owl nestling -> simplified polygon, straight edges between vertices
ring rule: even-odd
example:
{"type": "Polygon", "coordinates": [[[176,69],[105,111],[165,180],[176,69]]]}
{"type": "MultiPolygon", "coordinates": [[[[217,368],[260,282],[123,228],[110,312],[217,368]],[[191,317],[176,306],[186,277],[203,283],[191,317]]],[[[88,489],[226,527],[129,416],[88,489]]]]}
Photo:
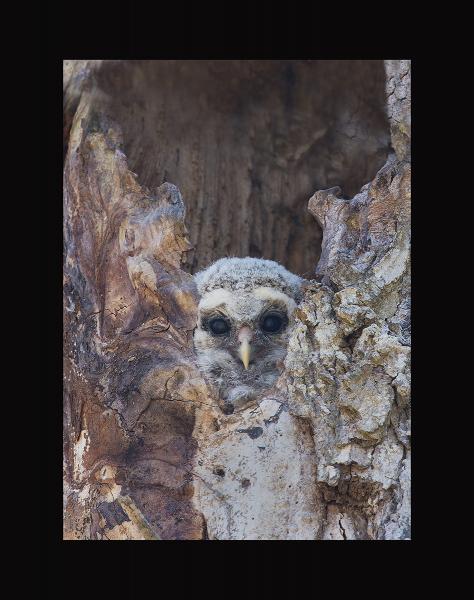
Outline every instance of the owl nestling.
{"type": "Polygon", "coordinates": [[[194,343],[198,365],[210,383],[214,384],[219,392],[219,400],[224,412],[231,413],[236,409],[242,408],[276,382],[287,350],[288,335],[293,321],[293,311],[301,298],[303,278],[291,273],[274,261],[252,258],[222,258],[194,276],[201,299],[198,308],[198,322],[194,334],[194,343]]]}

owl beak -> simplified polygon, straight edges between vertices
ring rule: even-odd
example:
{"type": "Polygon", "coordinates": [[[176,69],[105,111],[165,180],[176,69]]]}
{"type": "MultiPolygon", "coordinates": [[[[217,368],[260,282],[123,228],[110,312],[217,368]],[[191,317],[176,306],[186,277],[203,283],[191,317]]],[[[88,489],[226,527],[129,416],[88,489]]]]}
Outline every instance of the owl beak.
{"type": "Polygon", "coordinates": [[[245,369],[247,370],[250,361],[251,351],[250,341],[253,336],[251,329],[245,325],[240,331],[238,335],[238,339],[240,342],[239,351],[239,355],[245,369]]]}
{"type": "Polygon", "coordinates": [[[247,339],[244,339],[241,344],[239,348],[239,355],[246,370],[248,369],[248,367],[250,359],[250,345],[247,339]]]}

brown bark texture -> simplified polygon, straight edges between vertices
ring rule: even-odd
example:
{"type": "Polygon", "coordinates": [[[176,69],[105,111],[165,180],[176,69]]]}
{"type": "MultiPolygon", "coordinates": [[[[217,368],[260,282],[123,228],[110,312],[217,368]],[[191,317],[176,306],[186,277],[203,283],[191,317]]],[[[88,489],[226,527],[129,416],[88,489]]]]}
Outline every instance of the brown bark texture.
{"type": "Polygon", "coordinates": [[[410,539],[410,61],[71,61],[64,61],[64,539],[203,540],[285,540],[410,539]],[[195,365],[192,341],[198,298],[191,274],[221,256],[248,256],[274,259],[308,280],[279,381],[256,405],[232,415],[223,414],[212,391],[195,365]]]}

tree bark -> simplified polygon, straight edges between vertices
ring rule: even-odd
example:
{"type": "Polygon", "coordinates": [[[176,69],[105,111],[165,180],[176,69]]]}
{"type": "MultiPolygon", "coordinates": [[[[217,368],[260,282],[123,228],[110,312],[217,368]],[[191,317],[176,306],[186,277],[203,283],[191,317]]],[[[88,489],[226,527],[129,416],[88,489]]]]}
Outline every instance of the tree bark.
{"type": "Polygon", "coordinates": [[[64,538],[72,539],[410,539],[410,61],[215,61],[64,61],[64,538]],[[191,273],[224,255],[256,255],[277,260],[308,279],[281,378],[254,407],[225,416],[194,363],[192,340],[198,298],[191,273]]]}

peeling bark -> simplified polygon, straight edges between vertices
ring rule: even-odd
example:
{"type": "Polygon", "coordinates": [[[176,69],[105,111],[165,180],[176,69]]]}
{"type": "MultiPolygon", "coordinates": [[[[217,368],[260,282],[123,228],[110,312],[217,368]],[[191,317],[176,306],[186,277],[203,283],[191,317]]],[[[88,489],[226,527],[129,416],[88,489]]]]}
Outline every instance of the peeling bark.
{"type": "Polygon", "coordinates": [[[70,539],[410,539],[410,62],[386,60],[384,107],[375,109],[379,78],[377,61],[319,61],[284,61],[283,69],[266,61],[198,61],[159,61],[65,61],[64,102],[65,163],[64,168],[64,538],[70,539]],[[252,249],[301,273],[311,265],[313,274],[300,305],[282,376],[256,405],[232,415],[224,415],[193,361],[192,338],[198,297],[189,271],[228,252],[240,255],[252,254],[252,249]],[[230,83],[194,103],[185,103],[180,69],[193,90],[227,74],[230,83]],[[277,175],[288,178],[283,198],[261,187],[277,175]],[[334,82],[353,69],[352,96],[334,82]],[[210,217],[231,211],[232,231],[210,217]],[[240,93],[253,95],[256,113],[242,107],[240,93]],[[260,131],[257,122],[267,113],[275,116],[268,131],[260,131]],[[161,181],[167,170],[186,192],[183,199],[176,185],[161,181]],[[215,137],[221,127],[220,167],[216,170],[215,137]],[[195,145],[205,131],[213,151],[195,145]],[[307,217],[303,217],[302,199],[309,197],[307,217]],[[260,207],[255,222],[249,225],[254,205],[260,207]],[[314,79],[321,83],[311,102],[314,79]],[[388,127],[393,150],[387,157],[388,127]],[[274,224],[266,231],[263,223],[272,216],[274,224]],[[153,124],[162,129],[154,134],[147,131],[153,124]],[[208,181],[214,168],[218,184],[208,181]],[[298,252],[288,251],[296,238],[298,252]],[[275,155],[285,162],[275,167],[275,155]],[[381,115],[386,110],[386,129],[381,115]]]}

